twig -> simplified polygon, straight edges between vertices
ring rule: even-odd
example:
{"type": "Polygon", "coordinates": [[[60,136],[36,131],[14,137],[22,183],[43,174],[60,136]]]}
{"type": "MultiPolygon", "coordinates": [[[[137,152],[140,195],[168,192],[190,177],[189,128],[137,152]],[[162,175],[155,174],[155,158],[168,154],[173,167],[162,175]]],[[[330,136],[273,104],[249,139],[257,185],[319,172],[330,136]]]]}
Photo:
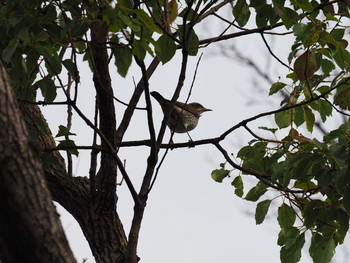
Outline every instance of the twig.
{"type": "Polygon", "coordinates": [[[269,52],[276,60],[284,66],[288,68],[290,70],[292,70],[292,68],[291,68],[277,57],[273,52],[270,47],[265,38],[264,34],[261,32],[260,34],[263,40],[263,41],[269,52]]]}

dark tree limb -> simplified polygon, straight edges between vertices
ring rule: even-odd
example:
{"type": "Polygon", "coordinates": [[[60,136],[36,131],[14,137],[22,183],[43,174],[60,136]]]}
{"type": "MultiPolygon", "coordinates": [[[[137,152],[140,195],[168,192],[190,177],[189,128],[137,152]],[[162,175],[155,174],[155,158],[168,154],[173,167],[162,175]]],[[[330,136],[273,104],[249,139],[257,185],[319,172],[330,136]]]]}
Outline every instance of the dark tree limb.
{"type": "Polygon", "coordinates": [[[35,148],[28,138],[28,134],[6,72],[4,67],[1,64],[0,69],[0,180],[0,209],[1,213],[0,222],[0,261],[6,262],[76,262],[71,251],[53,204],[51,196],[46,184],[43,171],[35,148]]]}

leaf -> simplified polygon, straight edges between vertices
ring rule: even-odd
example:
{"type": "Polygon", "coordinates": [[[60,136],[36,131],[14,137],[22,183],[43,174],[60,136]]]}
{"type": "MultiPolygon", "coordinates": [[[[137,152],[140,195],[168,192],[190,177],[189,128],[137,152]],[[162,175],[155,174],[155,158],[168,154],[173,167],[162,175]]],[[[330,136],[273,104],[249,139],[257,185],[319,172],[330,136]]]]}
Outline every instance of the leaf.
{"type": "Polygon", "coordinates": [[[67,139],[66,140],[62,140],[58,145],[58,147],[65,147],[70,148],[67,151],[72,154],[78,157],[79,153],[77,149],[75,148],[76,146],[75,142],[73,140],[67,139]]]}
{"type": "Polygon", "coordinates": [[[309,107],[305,105],[302,106],[302,107],[304,114],[304,118],[306,122],[306,126],[308,131],[311,133],[312,133],[315,120],[315,117],[313,113],[309,107]]]}
{"type": "Polygon", "coordinates": [[[344,211],[345,210],[341,208],[337,210],[337,221],[339,222],[338,235],[338,237],[339,235],[341,240],[339,240],[340,244],[342,244],[346,236],[347,232],[349,229],[349,215],[344,211]]]}
{"type": "Polygon", "coordinates": [[[170,20],[166,22],[170,23],[174,22],[178,15],[178,5],[177,0],[171,0],[168,5],[168,20],[170,20]]]}
{"type": "Polygon", "coordinates": [[[72,76],[76,81],[78,77],[79,79],[79,72],[77,68],[75,63],[70,59],[66,59],[62,61],[62,63],[64,66],[68,71],[71,76],[72,76]]]}
{"type": "Polygon", "coordinates": [[[309,50],[305,52],[297,58],[294,64],[294,71],[296,74],[299,80],[304,81],[309,79],[312,77],[316,70],[316,59],[314,53],[309,50]]]}
{"type": "Polygon", "coordinates": [[[305,33],[306,33],[305,31],[307,27],[307,25],[303,23],[298,23],[293,26],[293,31],[294,35],[301,39],[301,38],[305,38],[305,33]]]}
{"type": "Polygon", "coordinates": [[[333,108],[331,104],[327,101],[323,100],[319,100],[320,109],[319,111],[322,121],[325,122],[327,118],[328,117],[332,115],[333,108]]]}
{"type": "Polygon", "coordinates": [[[271,200],[265,200],[258,203],[256,208],[255,217],[256,223],[257,225],[262,223],[263,222],[268,211],[269,207],[271,203],[271,200]]]}
{"type": "Polygon", "coordinates": [[[271,87],[269,92],[269,96],[270,96],[276,93],[280,90],[284,88],[286,85],[287,84],[277,81],[279,82],[274,83],[271,87]]]}
{"type": "Polygon", "coordinates": [[[211,174],[212,179],[217,182],[221,183],[225,177],[226,178],[229,174],[230,172],[229,170],[221,169],[215,169],[217,170],[213,170],[211,174]]]}
{"type": "Polygon", "coordinates": [[[144,47],[144,42],[141,38],[141,40],[134,40],[132,46],[133,47],[132,50],[133,55],[134,55],[139,58],[137,59],[143,60],[145,58],[146,54],[146,49],[144,47]]]}
{"type": "Polygon", "coordinates": [[[275,134],[278,129],[276,128],[270,128],[262,126],[257,127],[262,130],[268,131],[274,134],[275,134]]]}
{"type": "Polygon", "coordinates": [[[48,102],[53,102],[55,99],[57,95],[57,90],[55,85],[52,79],[45,77],[37,82],[36,85],[38,85],[40,89],[45,101],[48,102]]]}
{"type": "Polygon", "coordinates": [[[285,247],[286,249],[290,249],[295,243],[297,240],[298,235],[299,237],[299,230],[295,227],[288,227],[284,228],[284,241],[285,247]]]}
{"type": "Polygon", "coordinates": [[[164,34],[156,41],[157,45],[155,51],[157,56],[162,63],[164,64],[171,60],[173,56],[174,56],[176,52],[176,47],[177,49],[175,42],[170,37],[165,34],[164,34]]]}
{"type": "Polygon", "coordinates": [[[182,43],[185,41],[187,42],[188,50],[188,54],[191,56],[196,56],[198,52],[199,43],[199,39],[194,30],[195,29],[191,29],[190,33],[188,35],[188,26],[185,27],[186,29],[185,36],[183,31],[184,27],[183,26],[179,25],[178,32],[179,37],[182,43]]]}
{"type": "Polygon", "coordinates": [[[292,9],[286,7],[282,9],[282,18],[281,16],[282,21],[287,29],[290,29],[293,25],[297,23],[299,19],[299,15],[292,9]]]}
{"type": "Polygon", "coordinates": [[[18,40],[16,39],[12,39],[9,43],[5,49],[3,49],[2,54],[2,58],[5,62],[9,63],[11,59],[18,46],[18,40]]]}
{"type": "Polygon", "coordinates": [[[322,59],[321,66],[321,68],[324,74],[329,75],[329,73],[335,69],[335,65],[331,61],[326,59],[322,59]]]}
{"type": "Polygon", "coordinates": [[[291,123],[292,111],[290,108],[289,110],[281,111],[282,112],[277,112],[274,117],[277,125],[280,129],[288,127],[291,123]]]}
{"type": "Polygon", "coordinates": [[[305,122],[304,112],[302,108],[303,107],[297,107],[293,109],[293,120],[296,126],[298,127],[305,122]]]}
{"type": "Polygon", "coordinates": [[[232,182],[231,185],[235,187],[235,191],[234,192],[238,197],[242,197],[243,195],[243,182],[241,176],[237,176],[232,182]]]}
{"type": "Polygon", "coordinates": [[[278,215],[277,219],[280,226],[282,228],[289,226],[293,226],[294,223],[296,218],[296,215],[294,211],[291,207],[284,203],[278,208],[278,215]]]}
{"type": "Polygon", "coordinates": [[[246,25],[248,21],[250,16],[250,12],[249,7],[245,0],[238,0],[236,4],[233,7],[232,11],[235,18],[238,24],[238,25],[242,27],[246,25]]]}
{"type": "Polygon", "coordinates": [[[344,190],[344,196],[342,200],[343,205],[349,215],[350,215],[350,184],[348,184],[344,190]]]}
{"type": "Polygon", "coordinates": [[[61,73],[62,69],[62,62],[60,58],[54,50],[53,53],[48,57],[46,57],[45,62],[45,66],[48,72],[52,75],[57,75],[61,73]]]}
{"type": "Polygon", "coordinates": [[[249,191],[244,199],[246,200],[255,202],[256,201],[267,191],[267,185],[261,182],[258,183],[258,184],[249,191]]]}
{"type": "Polygon", "coordinates": [[[148,28],[152,31],[159,33],[160,33],[164,32],[157,26],[155,24],[153,20],[145,11],[140,9],[136,10],[134,9],[130,9],[130,11],[134,12],[137,16],[140,21],[148,28]]]}
{"type": "Polygon", "coordinates": [[[343,88],[339,93],[338,91],[334,98],[334,104],[339,106],[342,109],[346,110],[350,110],[350,86],[343,88]]]}
{"type": "Polygon", "coordinates": [[[307,12],[311,12],[313,11],[313,7],[310,1],[308,0],[297,0],[293,2],[295,3],[295,4],[300,7],[303,11],[307,12]]]}
{"type": "Polygon", "coordinates": [[[115,65],[116,63],[118,73],[123,77],[124,77],[128,74],[127,73],[132,61],[132,54],[131,50],[127,47],[126,46],[124,47],[116,48],[114,51],[115,61],[115,65]]]}
{"type": "Polygon", "coordinates": [[[271,5],[264,3],[264,1],[260,1],[263,3],[261,6],[255,8],[256,14],[256,24],[259,28],[267,26],[269,19],[273,16],[274,12],[271,5]]]}
{"type": "Polygon", "coordinates": [[[333,257],[336,245],[332,237],[324,237],[318,233],[314,233],[311,239],[311,244],[309,250],[310,255],[312,258],[314,262],[321,263],[329,263],[333,257]]]}
{"type": "Polygon", "coordinates": [[[75,133],[71,133],[68,128],[62,125],[59,125],[59,130],[56,136],[55,136],[56,138],[59,137],[63,136],[76,135],[75,133]]]}
{"type": "Polygon", "coordinates": [[[293,243],[294,244],[289,247],[285,246],[281,248],[280,255],[281,263],[296,263],[300,261],[301,255],[301,249],[303,248],[305,241],[305,237],[304,233],[303,233],[298,236],[299,237],[294,238],[293,243]]]}

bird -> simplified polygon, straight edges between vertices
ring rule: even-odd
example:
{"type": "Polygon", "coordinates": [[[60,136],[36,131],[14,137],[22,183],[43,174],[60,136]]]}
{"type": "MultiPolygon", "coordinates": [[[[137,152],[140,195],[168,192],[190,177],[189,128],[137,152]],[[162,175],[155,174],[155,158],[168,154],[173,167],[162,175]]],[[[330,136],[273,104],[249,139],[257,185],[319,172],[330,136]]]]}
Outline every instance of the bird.
{"type": "MultiPolygon", "coordinates": [[[[210,109],[208,109],[199,103],[195,102],[190,103],[186,104],[178,101],[176,101],[173,107],[173,109],[168,119],[167,124],[171,131],[178,133],[187,133],[191,141],[192,140],[188,132],[196,128],[199,119],[202,113],[208,111],[213,111],[210,109]]],[[[163,97],[162,95],[155,91],[153,91],[149,94],[157,100],[161,107],[164,115],[166,114],[169,108],[171,102],[163,97]]]]}

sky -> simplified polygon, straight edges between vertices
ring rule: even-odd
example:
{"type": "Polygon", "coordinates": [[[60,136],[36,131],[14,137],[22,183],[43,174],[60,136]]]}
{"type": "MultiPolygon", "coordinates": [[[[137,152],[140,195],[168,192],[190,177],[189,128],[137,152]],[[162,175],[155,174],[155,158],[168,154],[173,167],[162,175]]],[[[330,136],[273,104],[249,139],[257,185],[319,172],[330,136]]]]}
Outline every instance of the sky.
{"type": "MultiPolygon", "coordinates": [[[[273,201],[266,220],[262,225],[256,226],[254,216],[256,203],[245,201],[234,195],[234,189],[230,184],[234,177],[238,175],[238,171],[233,171],[230,178],[219,184],[210,178],[212,170],[217,169],[224,160],[223,156],[211,144],[188,149],[177,149],[170,151],[160,170],[156,183],[150,194],[141,230],[138,254],[143,263],[168,262],[166,263],[261,262],[280,263],[277,239],[279,230],[276,217],[277,209],[282,203],[280,197],[273,201]]],[[[257,34],[227,41],[225,48],[226,56],[220,55],[221,44],[213,44],[207,49],[199,51],[204,53],[198,69],[190,102],[196,101],[213,110],[203,114],[196,129],[191,132],[191,137],[195,140],[216,137],[242,120],[262,112],[279,108],[280,97],[272,98],[268,97],[269,84],[259,78],[255,72],[238,60],[230,58],[227,54],[231,54],[230,45],[235,45],[242,55],[250,57],[254,61],[276,81],[287,71],[270,57],[260,38],[257,34]]],[[[74,254],[79,262],[93,263],[94,261],[87,243],[77,223],[59,204],[55,203],[74,254]]],[[[180,62],[180,51],[175,59],[163,66],[159,67],[150,81],[150,90],[155,90],[170,99],[177,82],[180,62]]],[[[146,159],[149,149],[145,147],[120,149],[120,158],[126,161],[126,169],[138,190],[146,165],[146,159]]],[[[81,79],[79,105],[82,111],[88,116],[93,117],[93,108],[90,101],[94,98],[93,85],[89,70],[85,65],[80,69],[81,79]]],[[[124,80],[118,76],[116,70],[112,70],[113,85],[118,98],[127,102],[134,89],[133,77],[137,83],[140,77],[140,71],[134,66],[124,80]]],[[[122,184],[118,189],[118,211],[127,234],[129,229],[133,211],[133,202],[126,185],[122,184]]],[[[137,111],[125,136],[125,140],[133,140],[146,139],[148,134],[145,112],[137,111]]],[[[229,153],[235,153],[253,138],[241,129],[231,134],[223,144],[229,153]]],[[[60,106],[50,106],[43,110],[55,135],[58,125],[65,123],[65,110],[60,106]],[[58,109],[63,115],[57,115],[58,109]]],[[[72,131],[77,134],[76,145],[88,145],[93,135],[75,114],[72,131]]],[[[81,151],[79,157],[75,159],[73,174],[77,176],[88,176],[90,153],[81,151]]],[[[286,62],[291,42],[281,42],[267,36],[275,53],[286,62]]],[[[190,58],[184,89],[179,100],[185,101],[199,56],[190,58]]],[[[163,115],[158,103],[153,99],[153,107],[156,131],[159,131],[163,115]]],[[[254,128],[261,126],[276,127],[271,118],[265,118],[255,122],[249,127],[254,128]]],[[[244,175],[245,193],[258,182],[250,176],[244,175]]],[[[174,142],[185,142],[189,139],[186,134],[175,134],[174,142]]],[[[116,103],[118,121],[126,108],[123,105],[116,103]]],[[[200,29],[202,39],[207,35],[215,24],[200,29]]],[[[312,262],[304,248],[302,263],[312,262]]],[[[277,196],[277,192],[271,191],[268,196],[277,196]]],[[[266,136],[262,131],[255,130],[261,135],[266,136]]],[[[349,262],[340,258],[339,263],[349,262]]],[[[165,137],[169,139],[169,130],[165,137]]],[[[140,106],[144,105],[142,97],[140,106]]]]}

